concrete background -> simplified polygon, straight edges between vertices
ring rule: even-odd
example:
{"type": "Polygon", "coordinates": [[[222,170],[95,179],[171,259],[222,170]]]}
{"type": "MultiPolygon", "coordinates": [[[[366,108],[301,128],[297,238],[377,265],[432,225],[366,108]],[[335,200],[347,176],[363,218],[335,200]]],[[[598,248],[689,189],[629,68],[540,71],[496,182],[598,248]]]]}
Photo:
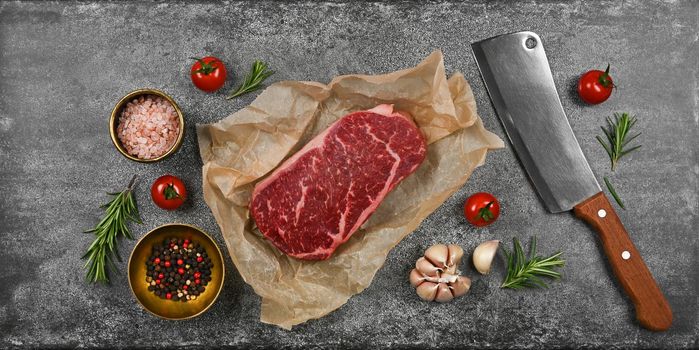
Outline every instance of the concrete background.
{"type": "MultiPolygon", "coordinates": [[[[287,3],[250,1],[222,3],[179,3],[0,2],[0,326],[0,347],[75,346],[155,346],[340,347],[408,346],[427,347],[699,347],[699,328],[697,303],[698,203],[698,36],[699,1],[571,1],[431,3],[287,3]],[[674,325],[667,333],[655,334],[641,329],[634,320],[633,309],[611,276],[595,234],[570,214],[547,214],[509,146],[493,153],[468,183],[393,250],[369,288],[332,314],[287,331],[258,322],[259,299],[241,279],[226,256],[227,280],[218,302],[205,315],[189,321],[173,322],[157,319],[143,310],[130,294],[123,262],[109,287],[87,285],[80,257],[93,238],[80,232],[98,222],[106,191],[122,189],[134,173],[141,177],[135,193],[145,225],[131,227],[137,238],[157,225],[178,221],[200,226],[222,243],[219,229],[201,197],[201,162],[196,147],[195,124],[215,122],[251,102],[254,94],[228,102],[223,93],[207,94],[197,91],[188,79],[189,57],[211,54],[221,57],[233,73],[224,91],[233,87],[255,58],[266,60],[276,72],[271,81],[286,79],[328,81],[335,75],[349,73],[380,73],[413,66],[435,49],[443,50],[448,73],[461,71],[472,84],[485,126],[504,138],[470,52],[469,42],[516,30],[534,30],[543,38],[558,89],[572,126],[597,177],[609,176],[629,208],[618,212],[674,310],[674,325]],[[425,248],[436,242],[456,242],[469,251],[485,239],[527,238],[537,234],[542,254],[562,250],[567,263],[562,281],[545,290],[510,291],[497,288],[504,272],[500,262],[489,277],[479,277],[470,266],[465,273],[474,278],[471,294],[448,305],[421,303],[406,280],[412,264],[425,248]],[[186,139],[179,153],[157,164],[139,164],[122,157],[111,144],[106,123],[114,103],[132,88],[157,87],[174,96],[187,115],[186,139]],[[623,161],[613,174],[606,155],[595,139],[605,117],[615,111],[636,113],[643,147],[623,161]],[[580,73],[609,64],[619,88],[605,104],[585,107],[576,97],[573,88],[580,73]],[[152,181],[165,172],[181,176],[192,194],[184,209],[167,213],[153,206],[147,191],[152,181]],[[486,229],[469,227],[460,213],[463,200],[475,191],[489,191],[500,197],[504,211],[499,221],[486,229]]],[[[121,253],[127,256],[135,242],[121,240],[121,253]]]]}

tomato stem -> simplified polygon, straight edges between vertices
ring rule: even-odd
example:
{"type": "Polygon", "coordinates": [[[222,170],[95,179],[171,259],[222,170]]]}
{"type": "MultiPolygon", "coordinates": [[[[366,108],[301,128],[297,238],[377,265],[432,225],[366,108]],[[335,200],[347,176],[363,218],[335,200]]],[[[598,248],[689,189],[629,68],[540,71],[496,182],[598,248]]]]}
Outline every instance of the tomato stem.
{"type": "Polygon", "coordinates": [[[165,197],[166,200],[176,199],[177,198],[181,198],[181,197],[174,187],[174,184],[171,183],[164,189],[163,193],[165,197]]]}
{"type": "Polygon", "coordinates": [[[194,72],[197,73],[201,73],[205,75],[208,75],[213,72],[219,68],[215,65],[216,61],[214,60],[213,60],[209,62],[204,62],[202,58],[191,57],[191,59],[193,59],[200,63],[201,67],[194,72]]]}
{"type": "Polygon", "coordinates": [[[485,207],[481,208],[478,213],[478,218],[482,219],[486,222],[488,222],[494,218],[494,215],[490,209],[490,208],[494,203],[494,201],[490,201],[492,202],[487,203],[485,207]]]}
{"type": "Polygon", "coordinates": [[[604,87],[614,87],[614,85],[609,76],[610,67],[609,63],[605,71],[599,78],[599,83],[604,87]]]}

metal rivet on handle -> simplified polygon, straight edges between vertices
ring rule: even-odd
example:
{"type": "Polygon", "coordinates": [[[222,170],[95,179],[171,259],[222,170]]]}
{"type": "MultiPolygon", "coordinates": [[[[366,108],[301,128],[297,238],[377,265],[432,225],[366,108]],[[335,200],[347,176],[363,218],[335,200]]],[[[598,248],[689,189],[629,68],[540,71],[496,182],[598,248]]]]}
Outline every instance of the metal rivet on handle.
{"type": "Polygon", "coordinates": [[[525,41],[525,47],[528,49],[534,49],[537,45],[537,41],[536,39],[532,37],[528,37],[525,41]]]}
{"type": "Polygon", "coordinates": [[[598,214],[599,217],[602,218],[606,217],[606,213],[607,214],[605,210],[604,209],[600,209],[597,214],[598,214]]]}
{"type": "Polygon", "coordinates": [[[621,255],[622,257],[622,259],[627,260],[629,259],[631,255],[630,252],[626,251],[623,251],[621,255]]]}

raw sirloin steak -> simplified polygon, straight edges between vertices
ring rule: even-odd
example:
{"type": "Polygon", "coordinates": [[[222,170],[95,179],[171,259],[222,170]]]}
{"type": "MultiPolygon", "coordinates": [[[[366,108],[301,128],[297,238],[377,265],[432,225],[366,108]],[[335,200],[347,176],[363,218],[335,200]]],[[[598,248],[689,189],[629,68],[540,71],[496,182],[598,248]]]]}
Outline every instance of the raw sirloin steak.
{"type": "Polygon", "coordinates": [[[252,197],[251,213],[261,233],[283,252],[293,257],[306,260],[323,260],[329,258],[338,246],[348,240],[370,216],[385,197],[400,181],[415,171],[425,158],[426,144],[423,136],[407,114],[393,111],[393,106],[384,104],[369,110],[351,113],[341,118],[307,144],[297,153],[288,159],[266,178],[255,186],[252,197]]]}

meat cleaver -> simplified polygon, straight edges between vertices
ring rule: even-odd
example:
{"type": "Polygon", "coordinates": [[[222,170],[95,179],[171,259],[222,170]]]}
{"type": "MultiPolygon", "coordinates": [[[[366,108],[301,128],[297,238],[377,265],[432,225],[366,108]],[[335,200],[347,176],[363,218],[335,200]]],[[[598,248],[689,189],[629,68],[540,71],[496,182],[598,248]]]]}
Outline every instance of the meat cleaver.
{"type": "Polygon", "coordinates": [[[574,214],[589,224],[596,230],[613,271],[634,305],[637,319],[642,326],[653,331],[663,331],[668,329],[672,322],[672,312],[667,301],[644,262],[606,196],[602,192],[569,124],[559,98],[541,40],[537,34],[525,31],[498,36],[471,44],[473,53],[496,112],[519,158],[547,209],[553,213],[573,210],[574,214]]]}

